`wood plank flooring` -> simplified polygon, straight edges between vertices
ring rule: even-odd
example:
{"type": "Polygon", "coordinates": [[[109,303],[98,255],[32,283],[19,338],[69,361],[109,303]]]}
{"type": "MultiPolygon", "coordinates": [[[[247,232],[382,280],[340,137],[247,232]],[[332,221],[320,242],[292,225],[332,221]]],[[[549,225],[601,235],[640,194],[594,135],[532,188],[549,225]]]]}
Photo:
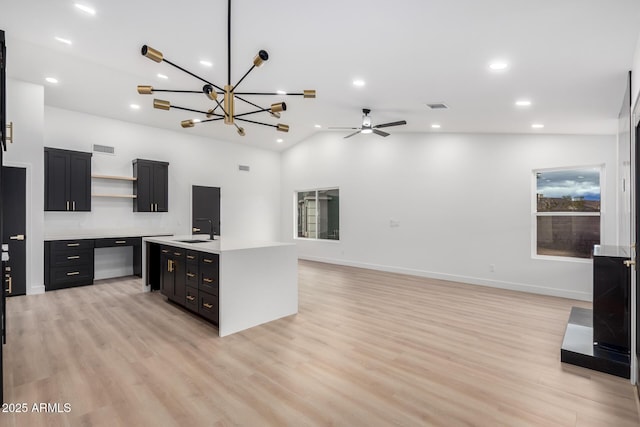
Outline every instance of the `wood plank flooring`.
{"type": "Polygon", "coordinates": [[[170,303],[159,293],[140,293],[140,278],[98,281],[94,286],[56,291],[30,297],[14,297],[8,300],[8,343],[5,347],[5,394],[7,403],[27,403],[30,411],[34,403],[70,403],[69,413],[0,413],[0,425],[5,426],[373,426],[640,426],[634,388],[624,379],[561,363],[558,356],[571,305],[590,307],[589,303],[374,271],[302,261],[299,265],[300,314],[219,339],[216,328],[170,303]]]}

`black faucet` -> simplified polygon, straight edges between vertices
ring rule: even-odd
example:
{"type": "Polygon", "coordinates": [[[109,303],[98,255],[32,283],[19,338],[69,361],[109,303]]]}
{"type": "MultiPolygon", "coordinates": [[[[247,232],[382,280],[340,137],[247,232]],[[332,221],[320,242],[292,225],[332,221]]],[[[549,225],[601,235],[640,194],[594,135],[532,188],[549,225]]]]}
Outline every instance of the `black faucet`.
{"type": "Polygon", "coordinates": [[[199,221],[208,221],[210,226],[210,232],[209,230],[210,240],[214,240],[214,231],[213,220],[209,218],[197,218],[194,220],[199,221]]]}

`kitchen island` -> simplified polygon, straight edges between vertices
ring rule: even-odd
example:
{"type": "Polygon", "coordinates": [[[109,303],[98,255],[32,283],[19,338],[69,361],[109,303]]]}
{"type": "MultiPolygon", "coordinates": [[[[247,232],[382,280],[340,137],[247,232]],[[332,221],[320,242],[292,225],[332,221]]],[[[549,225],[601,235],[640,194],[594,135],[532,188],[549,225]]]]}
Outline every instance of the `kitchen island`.
{"type": "Polygon", "coordinates": [[[297,313],[298,308],[297,257],[296,245],[287,243],[243,241],[217,237],[213,241],[202,235],[151,237],[143,238],[143,285],[145,291],[160,290],[169,300],[198,314],[217,325],[221,337],[297,313]]]}

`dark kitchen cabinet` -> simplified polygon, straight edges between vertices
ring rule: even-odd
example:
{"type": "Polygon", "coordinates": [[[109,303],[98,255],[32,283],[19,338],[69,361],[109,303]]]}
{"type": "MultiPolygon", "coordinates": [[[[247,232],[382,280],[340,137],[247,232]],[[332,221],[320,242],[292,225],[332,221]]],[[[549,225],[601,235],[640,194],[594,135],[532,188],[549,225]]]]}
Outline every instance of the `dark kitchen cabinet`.
{"type": "Polygon", "coordinates": [[[45,161],[45,190],[44,211],[91,211],[91,153],[81,152],[45,147],[44,151],[45,161]]]}
{"type": "Polygon", "coordinates": [[[77,286],[88,285],[93,284],[94,276],[94,239],[81,239],[75,240],[45,241],[45,259],[44,266],[45,290],[48,291],[77,286]]]}
{"type": "Polygon", "coordinates": [[[185,305],[186,287],[186,261],[185,250],[178,248],[163,246],[161,249],[161,264],[162,268],[161,279],[161,292],[171,300],[182,305],[185,305]]]}
{"type": "Polygon", "coordinates": [[[134,182],[134,191],[133,208],[134,212],[168,212],[168,167],[169,163],[163,162],[140,159],[135,159],[133,162],[133,176],[137,179],[134,182]]]}

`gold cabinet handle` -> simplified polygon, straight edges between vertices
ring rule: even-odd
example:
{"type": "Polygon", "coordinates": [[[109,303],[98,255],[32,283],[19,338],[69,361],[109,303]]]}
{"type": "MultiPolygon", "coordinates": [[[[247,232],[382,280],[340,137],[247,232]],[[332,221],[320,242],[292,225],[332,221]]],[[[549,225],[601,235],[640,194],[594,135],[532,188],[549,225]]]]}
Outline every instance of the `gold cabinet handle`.
{"type": "Polygon", "coordinates": [[[195,299],[195,296],[187,295],[187,300],[192,301],[196,300],[195,299]]]}
{"type": "Polygon", "coordinates": [[[187,255],[187,259],[193,260],[194,258],[195,260],[195,256],[189,255],[187,255]]]}
{"type": "Polygon", "coordinates": [[[200,228],[192,227],[192,232],[198,232],[202,230],[200,228]]]}
{"type": "Polygon", "coordinates": [[[207,309],[212,309],[213,307],[213,305],[212,304],[204,303],[203,302],[203,307],[207,309]]]}
{"type": "Polygon", "coordinates": [[[66,203],[66,210],[69,211],[70,209],[70,203],[68,200],[66,203]]]}
{"type": "Polygon", "coordinates": [[[80,243],[69,243],[68,242],[67,247],[75,247],[80,246],[80,243]]]}
{"type": "Polygon", "coordinates": [[[16,240],[23,241],[25,238],[25,236],[21,234],[17,234],[19,235],[11,236],[10,235],[10,240],[16,240]]]}
{"type": "Polygon", "coordinates": [[[213,260],[212,259],[208,259],[206,258],[202,260],[206,263],[213,263],[213,260]]]}
{"type": "Polygon", "coordinates": [[[203,278],[203,281],[206,283],[213,283],[214,280],[209,278],[203,278]]]}
{"type": "Polygon", "coordinates": [[[69,260],[78,259],[81,257],[79,256],[68,256],[67,259],[69,260]]]}
{"type": "Polygon", "coordinates": [[[187,277],[191,278],[195,277],[195,274],[191,273],[187,273],[187,277]]]}
{"type": "Polygon", "coordinates": [[[162,250],[162,253],[167,253],[170,251],[168,250],[162,250]]]}
{"type": "Polygon", "coordinates": [[[167,266],[168,272],[173,272],[174,270],[174,262],[172,260],[168,260],[168,264],[167,266]]]}
{"type": "Polygon", "coordinates": [[[114,242],[117,244],[125,244],[126,242],[126,240],[119,240],[114,242]]]}
{"type": "Polygon", "coordinates": [[[78,275],[81,273],[77,271],[75,272],[70,272],[66,273],[67,276],[71,276],[78,275]]]}
{"type": "Polygon", "coordinates": [[[179,252],[174,252],[174,255],[176,256],[180,256],[183,254],[179,252]]]}
{"type": "Polygon", "coordinates": [[[8,274],[6,275],[8,287],[7,292],[8,294],[12,294],[12,277],[8,274]]]}
{"type": "Polygon", "coordinates": [[[73,201],[72,204],[73,209],[71,210],[75,211],[76,210],[75,205],[75,201],[73,201]]]}

